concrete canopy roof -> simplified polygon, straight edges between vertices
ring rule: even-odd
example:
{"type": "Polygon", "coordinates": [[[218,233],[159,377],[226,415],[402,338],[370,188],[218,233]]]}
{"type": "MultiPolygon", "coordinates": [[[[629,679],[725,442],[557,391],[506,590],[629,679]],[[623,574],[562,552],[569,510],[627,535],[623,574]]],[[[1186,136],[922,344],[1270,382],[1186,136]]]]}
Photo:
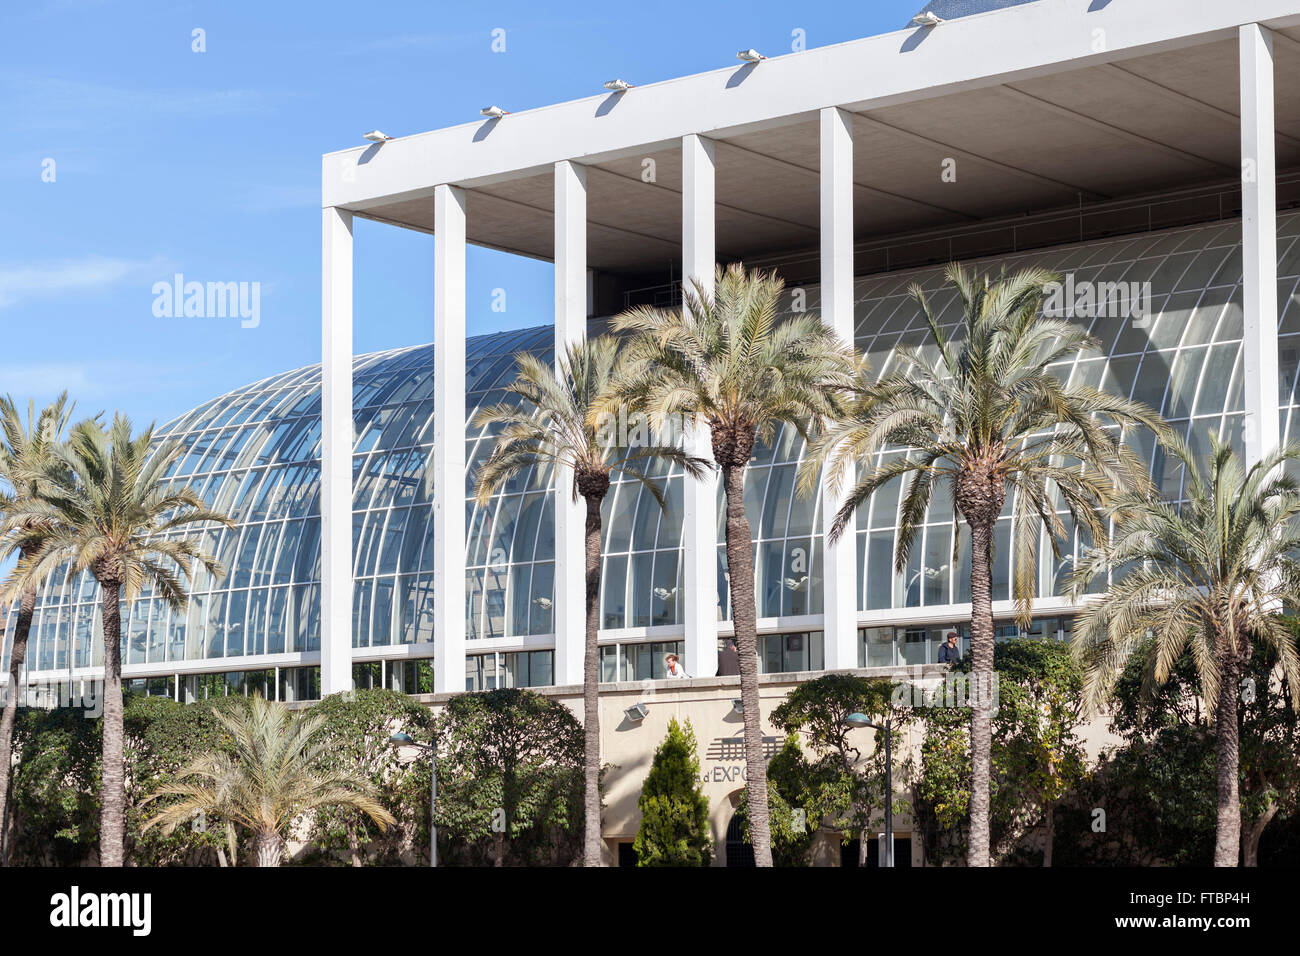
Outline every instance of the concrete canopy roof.
{"type": "Polygon", "coordinates": [[[1199,0],[1153,0],[1119,11],[1093,0],[1042,0],[923,30],[912,30],[535,111],[325,156],[325,203],[414,229],[433,231],[433,189],[441,170],[413,175],[410,169],[434,150],[450,181],[467,186],[467,234],[470,242],[549,260],[553,255],[553,183],[547,157],[575,159],[588,167],[589,266],[625,274],[660,269],[681,255],[681,152],[675,139],[639,143],[600,136],[599,125],[631,107],[657,119],[651,132],[672,130],[654,110],[672,110],[686,91],[673,84],[700,84],[737,97],[736,126],[717,126],[732,113],[718,106],[709,127],[682,116],[682,131],[703,133],[716,141],[716,244],[719,260],[744,259],[815,246],[818,240],[818,118],[816,108],[781,114],[777,103],[762,118],[744,94],[787,60],[814,77],[825,73],[821,105],[841,105],[854,114],[855,237],[862,240],[1223,181],[1239,175],[1237,24],[1275,13],[1277,168],[1300,167],[1300,4],[1283,0],[1242,0],[1231,5],[1199,0]],[[901,63],[891,87],[866,75],[849,90],[829,76],[852,53],[901,63]],[[1112,52],[1062,55],[1045,29],[1103,30],[1112,52]],[[565,134],[543,146],[532,142],[549,121],[562,130],[573,129],[571,153],[565,155],[565,134]],[[993,50],[993,39],[1040,37],[1039,50],[993,50]],[[492,141],[520,135],[517,169],[492,141]],[[1165,6],[1179,14],[1155,34],[1148,31],[1165,6]],[[962,69],[949,63],[954,48],[970,63],[962,69]],[[948,161],[955,164],[956,181],[941,176],[948,161]],[[879,89],[876,98],[837,99],[879,89]],[[1131,36],[1132,48],[1114,41],[1131,36]]]}

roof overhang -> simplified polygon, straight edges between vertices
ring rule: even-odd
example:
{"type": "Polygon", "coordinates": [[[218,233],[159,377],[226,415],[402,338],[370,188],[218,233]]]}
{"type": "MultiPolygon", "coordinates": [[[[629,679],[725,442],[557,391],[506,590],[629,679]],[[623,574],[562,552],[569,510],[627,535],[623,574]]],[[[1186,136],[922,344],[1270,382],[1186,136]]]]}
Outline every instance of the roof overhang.
{"type": "Polygon", "coordinates": [[[858,238],[892,235],[1235,178],[1239,169],[1237,31],[1243,23],[1260,22],[1276,32],[1278,168],[1300,166],[1300,4],[1297,0],[1039,0],[1033,3],[710,72],[324,155],[323,203],[424,232],[433,230],[433,187],[448,182],[468,189],[468,239],[475,243],[540,258],[552,257],[552,164],[569,158],[588,166],[589,263],[596,268],[634,272],[653,269],[680,254],[680,138],[698,132],[717,141],[717,251],[721,259],[753,257],[816,244],[818,235],[818,111],[836,105],[854,114],[855,230],[858,238]],[[950,160],[957,179],[941,175],[950,160]]]}

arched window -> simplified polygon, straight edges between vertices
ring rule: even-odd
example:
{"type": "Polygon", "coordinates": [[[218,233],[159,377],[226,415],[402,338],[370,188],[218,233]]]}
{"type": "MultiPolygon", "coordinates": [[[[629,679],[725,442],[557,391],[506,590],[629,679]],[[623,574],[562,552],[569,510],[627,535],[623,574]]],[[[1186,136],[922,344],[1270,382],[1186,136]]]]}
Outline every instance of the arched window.
{"type": "Polygon", "coordinates": [[[738,813],[733,815],[727,829],[725,841],[725,858],[727,867],[756,867],[753,846],[744,839],[742,818],[738,813]]]}

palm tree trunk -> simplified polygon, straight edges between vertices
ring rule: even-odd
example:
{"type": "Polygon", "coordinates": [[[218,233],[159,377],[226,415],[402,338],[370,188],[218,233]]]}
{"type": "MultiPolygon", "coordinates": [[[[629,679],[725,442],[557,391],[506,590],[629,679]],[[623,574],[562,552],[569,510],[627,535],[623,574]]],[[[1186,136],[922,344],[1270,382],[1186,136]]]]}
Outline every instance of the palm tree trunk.
{"type": "Polygon", "coordinates": [[[972,537],[971,591],[972,599],[971,639],[972,677],[971,699],[973,704],[971,726],[972,779],[970,803],[970,829],[967,865],[974,867],[990,866],[990,769],[994,628],[991,601],[991,569],[993,525],[991,521],[972,521],[968,519],[972,537]]]}
{"type": "Polygon", "coordinates": [[[1214,866],[1219,867],[1233,867],[1239,865],[1241,818],[1239,791],[1238,667],[1235,651],[1227,647],[1222,638],[1220,644],[1222,661],[1221,680],[1216,710],[1217,815],[1214,866]]]}
{"type": "Polygon", "coordinates": [[[119,867],[125,865],[125,783],[123,705],[121,670],[121,642],[120,587],[118,581],[101,581],[102,599],[101,604],[105,650],[103,700],[100,854],[100,866],[119,867]]]}
{"type": "Polygon", "coordinates": [[[584,704],[584,777],[585,793],[584,866],[597,867],[602,866],[601,803],[599,787],[600,764],[599,680],[598,634],[599,624],[599,600],[601,576],[601,507],[603,496],[586,496],[585,551],[585,609],[586,613],[583,692],[584,704]]]}
{"type": "Polygon", "coordinates": [[[279,867],[282,861],[283,851],[283,841],[279,833],[275,831],[259,831],[256,836],[256,866],[261,867],[279,867]]]}
{"type": "Polygon", "coordinates": [[[760,867],[772,867],[772,856],[765,757],[763,752],[756,644],[756,607],[751,532],[744,508],[745,466],[723,464],[722,469],[726,500],[726,524],[725,535],[733,625],[737,644],[744,729],[743,734],[745,758],[749,824],[756,865],[760,867]]]}
{"type": "Polygon", "coordinates": [[[363,866],[363,861],[361,855],[358,829],[355,823],[349,823],[347,827],[350,865],[355,868],[363,866]]]}
{"type": "MultiPolygon", "coordinates": [[[[7,851],[8,799],[12,763],[14,730],[19,702],[22,675],[36,598],[36,589],[32,587],[22,592],[12,643],[9,681],[0,723],[0,844],[4,844],[7,851]]],[[[7,852],[0,859],[0,865],[7,865],[7,852]]]]}

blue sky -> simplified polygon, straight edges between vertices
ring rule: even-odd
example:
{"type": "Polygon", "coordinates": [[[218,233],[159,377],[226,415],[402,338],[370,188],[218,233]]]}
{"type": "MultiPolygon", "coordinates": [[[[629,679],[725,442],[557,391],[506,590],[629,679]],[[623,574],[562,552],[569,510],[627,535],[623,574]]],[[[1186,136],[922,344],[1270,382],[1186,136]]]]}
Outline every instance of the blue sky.
{"type": "MultiPolygon", "coordinates": [[[[744,46],[772,55],[790,51],[793,31],[802,30],[809,48],[899,29],[922,4],[919,0],[797,4],[760,0],[743,5],[690,2],[621,3],[289,2],[126,0],[29,0],[0,8],[0,223],[0,391],[44,401],[66,387],[84,412],[121,409],[139,423],[164,422],[213,396],[274,373],[320,361],[320,154],[360,143],[366,129],[401,135],[466,122],[489,102],[518,110],[593,94],[612,76],[640,84],[726,66],[744,46]],[[153,285],[178,273],[188,281],[260,283],[260,325],[243,329],[238,318],[156,317],[153,285]],[[505,29],[505,53],[490,49],[495,28],[505,29]],[[202,29],[205,52],[193,51],[193,30],[202,29]]],[[[355,275],[357,352],[421,343],[432,338],[432,238],[358,220],[355,275]]],[[[472,248],[468,260],[469,328],[475,333],[547,323],[552,301],[550,265],[472,248]],[[494,288],[506,289],[506,312],[490,309],[494,288]]]]}

